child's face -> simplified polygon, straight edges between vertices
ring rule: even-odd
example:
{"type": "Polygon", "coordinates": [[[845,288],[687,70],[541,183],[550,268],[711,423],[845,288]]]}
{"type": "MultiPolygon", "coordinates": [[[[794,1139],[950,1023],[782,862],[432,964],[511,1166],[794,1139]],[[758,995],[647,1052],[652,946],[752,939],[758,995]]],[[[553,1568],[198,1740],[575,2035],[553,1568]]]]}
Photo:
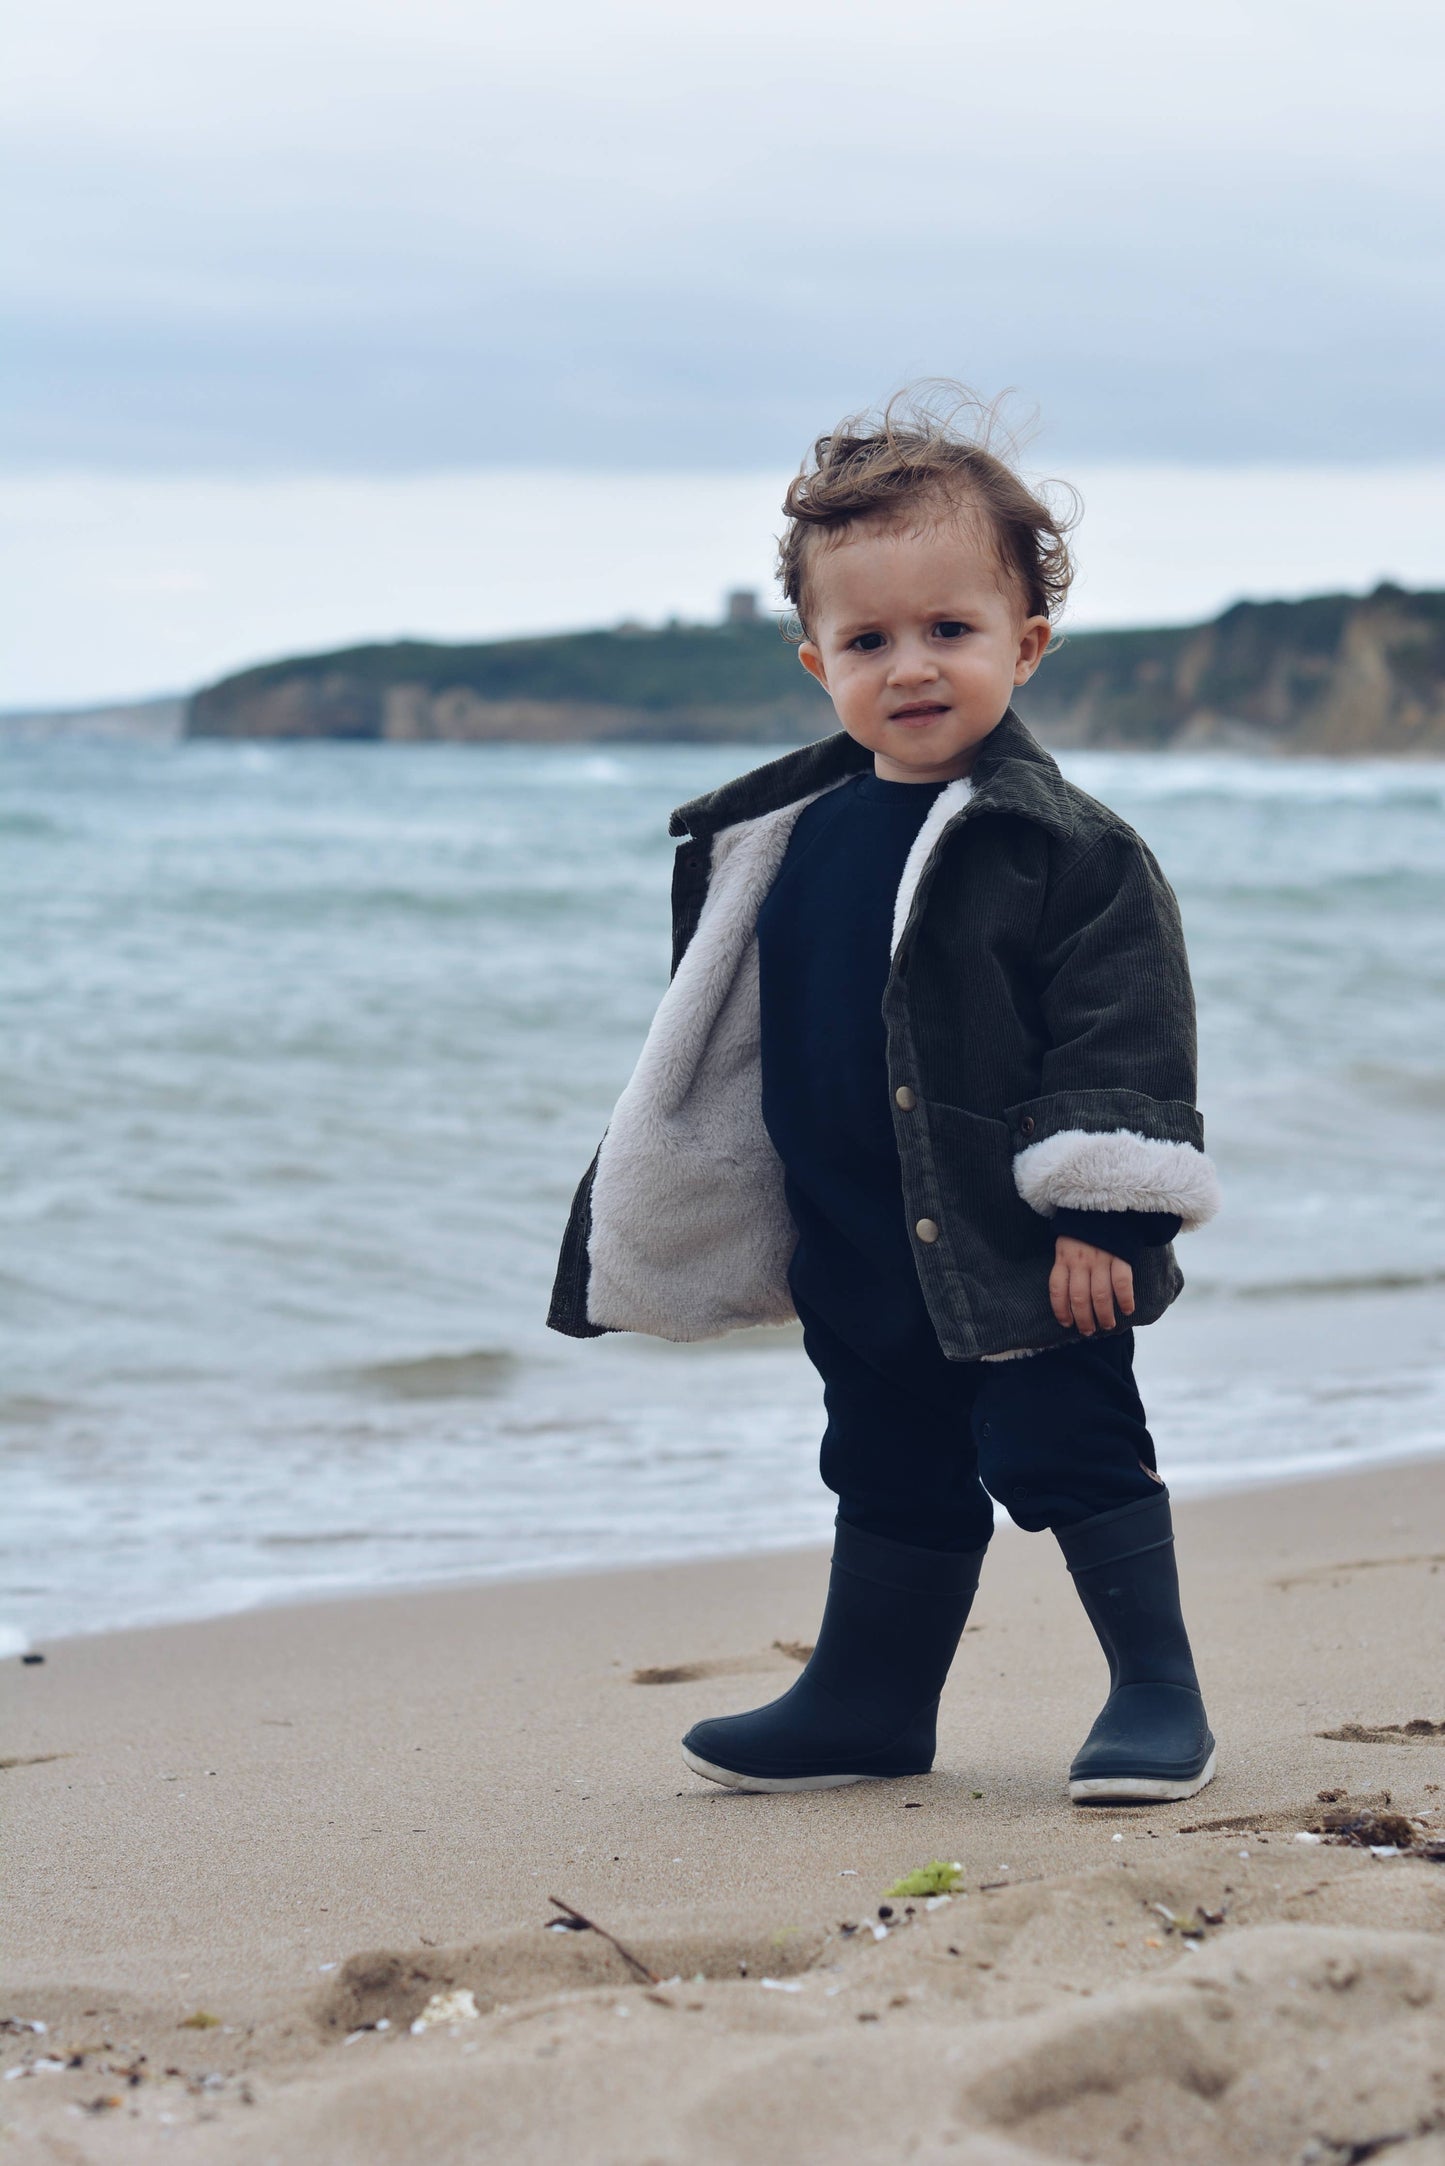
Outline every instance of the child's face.
{"type": "Polygon", "coordinates": [[[986,530],[965,513],[917,533],[864,521],[835,545],[819,549],[808,575],[811,634],[799,650],[802,663],[829,693],[844,731],[873,752],[875,772],[881,779],[926,784],[968,774],[976,748],[1002,719],[1014,688],[1031,677],[1048,643],[1050,627],[1044,616],[1027,617],[1013,583],[1003,574],[986,530]]]}

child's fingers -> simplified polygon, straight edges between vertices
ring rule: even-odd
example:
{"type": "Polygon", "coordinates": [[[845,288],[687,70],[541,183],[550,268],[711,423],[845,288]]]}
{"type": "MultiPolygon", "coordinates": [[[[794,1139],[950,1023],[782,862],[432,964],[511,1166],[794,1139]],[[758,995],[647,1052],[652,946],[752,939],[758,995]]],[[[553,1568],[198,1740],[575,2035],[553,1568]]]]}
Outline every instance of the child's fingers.
{"type": "Polygon", "coordinates": [[[1072,1323],[1082,1337],[1093,1337],[1097,1330],[1112,1331],[1135,1312],[1133,1270],[1127,1262],[1104,1251],[1060,1240],[1049,1280],[1050,1303],[1056,1320],[1066,1328],[1072,1323]]]}
{"type": "Polygon", "coordinates": [[[1101,1253],[1090,1270],[1090,1292],[1093,1312],[1101,1328],[1112,1332],[1116,1321],[1111,1273],[1111,1258],[1101,1253]]]}

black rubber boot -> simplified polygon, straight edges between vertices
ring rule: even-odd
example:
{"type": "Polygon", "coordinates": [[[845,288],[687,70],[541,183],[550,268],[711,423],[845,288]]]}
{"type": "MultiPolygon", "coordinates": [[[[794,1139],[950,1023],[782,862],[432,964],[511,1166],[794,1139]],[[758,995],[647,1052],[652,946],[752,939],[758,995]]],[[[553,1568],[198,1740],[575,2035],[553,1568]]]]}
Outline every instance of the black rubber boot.
{"type": "Polygon", "coordinates": [[[754,1791],[788,1791],[836,1787],[862,1780],[921,1775],[933,1767],[938,1699],[976,1591],[984,1550],[960,1554],[923,1550],[860,1531],[840,1520],[836,1525],[829,1593],[815,1649],[798,1681],[780,1698],[754,1712],[698,1722],[683,1739],[684,1760],[694,1771],[728,1787],[754,1791]]]}
{"type": "Polygon", "coordinates": [[[1069,1794],[1077,1802],[1184,1799],[1204,1787],[1215,1773],[1215,1750],[1181,1613],[1169,1497],[1162,1493],[1055,1532],[1084,1607],[1110,1665],[1110,1696],[1070,1769],[1069,1794]]]}

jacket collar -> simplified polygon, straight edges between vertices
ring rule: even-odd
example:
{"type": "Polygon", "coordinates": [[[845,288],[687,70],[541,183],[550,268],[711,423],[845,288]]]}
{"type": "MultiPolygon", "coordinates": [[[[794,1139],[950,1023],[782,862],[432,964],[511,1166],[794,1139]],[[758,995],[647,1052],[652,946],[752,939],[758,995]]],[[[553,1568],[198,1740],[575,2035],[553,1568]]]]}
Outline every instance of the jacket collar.
{"type": "Polygon", "coordinates": [[[834,785],[851,774],[872,767],[872,754],[841,731],[787,754],[681,806],[671,816],[669,833],[707,839],[728,826],[763,815],[834,785]]]}
{"type": "Polygon", "coordinates": [[[1072,833],[1077,822],[1075,793],[1050,754],[1043,748],[1011,708],[980,747],[970,777],[973,787],[969,808],[970,817],[986,809],[1015,813],[1064,837],[1072,833]]]}
{"type": "MultiPolygon", "coordinates": [[[[841,731],[787,754],[683,805],[671,815],[670,834],[707,839],[726,827],[777,810],[871,767],[871,753],[841,731]]],[[[1065,836],[1073,831],[1076,819],[1071,790],[1054,761],[1011,708],[981,745],[970,777],[973,788],[965,816],[972,818],[986,810],[1012,812],[1065,836]]]]}

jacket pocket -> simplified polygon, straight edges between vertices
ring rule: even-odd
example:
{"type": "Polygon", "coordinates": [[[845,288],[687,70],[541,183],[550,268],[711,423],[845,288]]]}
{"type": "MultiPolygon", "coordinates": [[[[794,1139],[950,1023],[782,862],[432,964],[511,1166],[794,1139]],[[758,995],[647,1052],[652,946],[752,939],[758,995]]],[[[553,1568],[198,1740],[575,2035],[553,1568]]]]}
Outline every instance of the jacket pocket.
{"type": "Polygon", "coordinates": [[[1006,1120],[979,1116],[945,1102],[929,1101],[928,1124],[939,1196],[936,1216],[955,1255],[977,1248],[1004,1262],[1030,1263],[1053,1254],[1054,1237],[1046,1222],[1020,1197],[1014,1177],[1014,1143],[1006,1120]]]}

